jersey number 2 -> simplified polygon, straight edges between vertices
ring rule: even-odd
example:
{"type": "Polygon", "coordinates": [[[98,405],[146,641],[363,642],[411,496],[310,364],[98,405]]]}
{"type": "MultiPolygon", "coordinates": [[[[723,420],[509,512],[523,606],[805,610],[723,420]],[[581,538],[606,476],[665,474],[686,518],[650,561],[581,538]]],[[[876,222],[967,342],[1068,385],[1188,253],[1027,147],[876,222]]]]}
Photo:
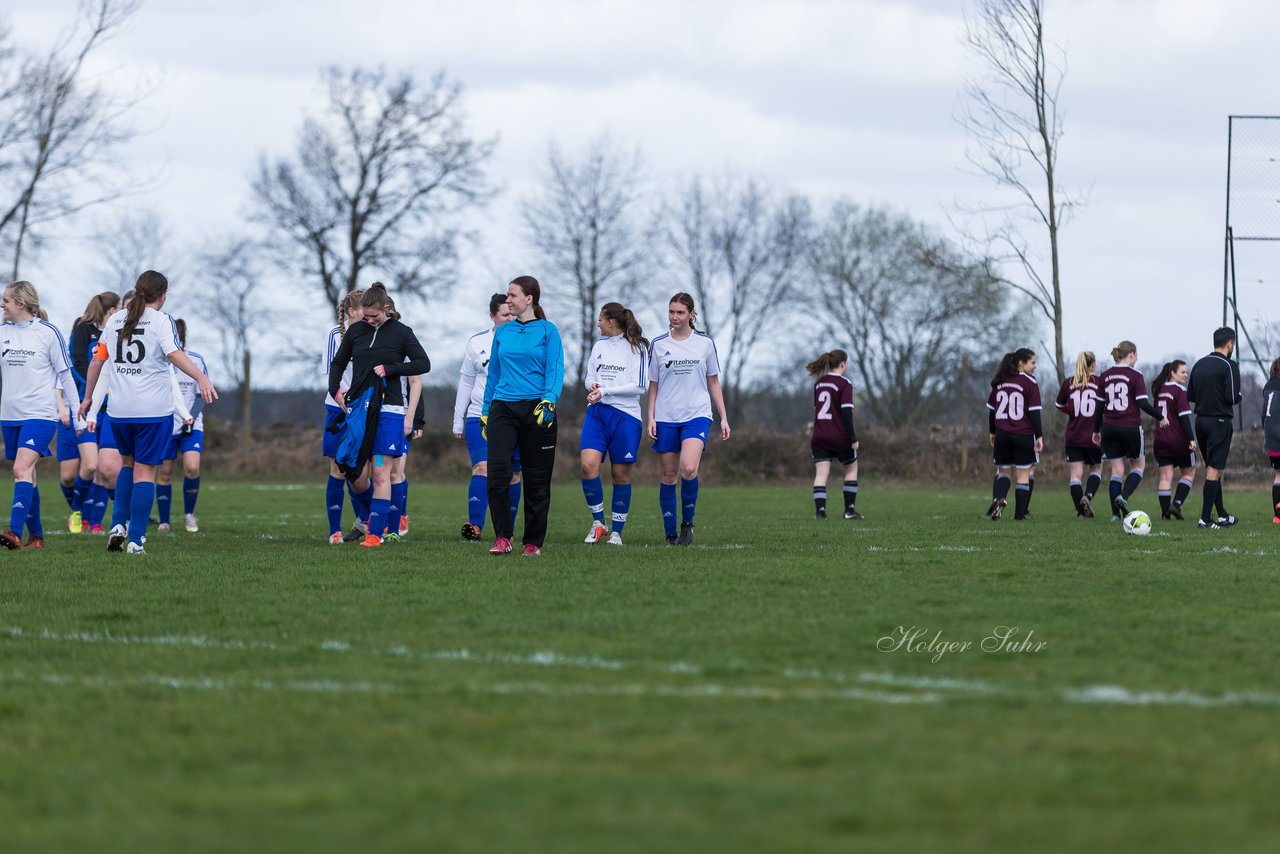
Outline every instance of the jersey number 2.
{"type": "Polygon", "coordinates": [[[832,416],[831,412],[832,398],[830,391],[823,391],[819,392],[818,398],[820,406],[816,416],[817,420],[831,420],[832,416]]]}

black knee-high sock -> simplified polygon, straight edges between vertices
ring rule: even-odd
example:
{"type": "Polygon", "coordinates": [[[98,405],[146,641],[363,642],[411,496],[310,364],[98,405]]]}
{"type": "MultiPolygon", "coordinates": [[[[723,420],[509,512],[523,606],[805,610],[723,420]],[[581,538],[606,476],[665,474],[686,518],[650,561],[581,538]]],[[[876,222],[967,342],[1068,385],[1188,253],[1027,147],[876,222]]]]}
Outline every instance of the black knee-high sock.
{"type": "Polygon", "coordinates": [[[1161,509],[1162,517],[1168,517],[1172,498],[1170,490],[1158,490],[1157,494],[1161,509]]]}
{"type": "MultiPolygon", "coordinates": [[[[1001,497],[999,493],[1002,476],[998,471],[994,476],[993,480],[992,495],[993,499],[1001,497]]],[[[1006,495],[1007,493],[1007,487],[1006,489],[1006,495]]]]}
{"type": "Polygon", "coordinates": [[[1143,473],[1135,470],[1129,472],[1122,489],[1122,495],[1127,500],[1137,489],[1143,477],[1143,473]]]}
{"type": "Polygon", "coordinates": [[[1215,504],[1218,516],[1220,517],[1224,517],[1228,515],[1224,505],[1222,480],[1219,478],[1217,488],[1215,492],[1215,504]]]}
{"type": "Polygon", "coordinates": [[[1220,484],[1218,480],[1212,480],[1206,479],[1203,486],[1202,495],[1202,507],[1201,520],[1207,522],[1211,521],[1211,511],[1214,507],[1217,500],[1217,493],[1220,488],[1220,484]]]}
{"type": "Polygon", "coordinates": [[[814,486],[812,492],[816,512],[820,514],[825,514],[826,508],[827,495],[825,486],[821,487],[814,486]]]}
{"type": "Polygon", "coordinates": [[[1085,489],[1085,494],[1092,500],[1100,488],[1102,481],[1101,475],[1096,473],[1090,473],[1087,479],[1085,489]]]}
{"type": "Polygon", "coordinates": [[[855,509],[858,491],[858,482],[855,480],[844,481],[843,488],[845,511],[849,512],[855,509]]]}
{"type": "Polygon", "coordinates": [[[1116,500],[1121,495],[1122,489],[1122,479],[1113,475],[1110,481],[1109,486],[1110,501],[1113,514],[1117,513],[1116,500]]]}
{"type": "Polygon", "coordinates": [[[1030,500],[1031,496],[1031,491],[1028,485],[1024,484],[1018,484],[1015,491],[1015,520],[1020,520],[1025,518],[1030,500]]]}
{"type": "Polygon", "coordinates": [[[1180,479],[1175,489],[1173,500],[1173,504],[1181,507],[1188,496],[1193,485],[1192,481],[1184,479],[1180,479]]]}
{"type": "Polygon", "coordinates": [[[1011,483],[1011,479],[1006,476],[998,476],[994,485],[993,494],[993,499],[1003,499],[1007,498],[1011,483]]]}
{"type": "Polygon", "coordinates": [[[1078,516],[1083,515],[1079,507],[1080,502],[1084,495],[1084,490],[1079,480],[1072,480],[1070,483],[1070,491],[1073,508],[1078,516]]]}

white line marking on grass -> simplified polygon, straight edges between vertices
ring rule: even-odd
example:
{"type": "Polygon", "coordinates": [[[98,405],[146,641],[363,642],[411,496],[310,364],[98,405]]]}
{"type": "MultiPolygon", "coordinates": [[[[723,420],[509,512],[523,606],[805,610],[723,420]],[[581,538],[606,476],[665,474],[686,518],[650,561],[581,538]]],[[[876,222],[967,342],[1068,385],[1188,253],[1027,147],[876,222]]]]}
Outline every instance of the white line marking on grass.
{"type": "Polygon", "coordinates": [[[261,641],[221,640],[200,636],[142,636],[113,634],[109,632],[98,633],[86,631],[56,632],[48,629],[41,629],[33,635],[27,635],[22,627],[9,627],[3,630],[3,634],[12,639],[31,637],[45,641],[121,645],[151,645],[231,650],[279,650],[275,644],[261,641]]]}
{"type": "Polygon", "coordinates": [[[838,672],[830,673],[814,670],[785,669],[782,675],[794,679],[808,679],[818,681],[830,681],[839,683],[856,682],[920,689],[962,691],[985,693],[1008,693],[1009,689],[993,684],[976,681],[918,676],[901,676],[886,672],[862,672],[852,676],[838,672]]]}
{"type": "Polygon", "coordinates": [[[705,698],[776,700],[836,701],[863,701],[895,705],[912,704],[936,704],[943,699],[935,694],[901,694],[852,688],[826,691],[810,690],[790,691],[783,689],[754,686],[728,686],[712,683],[700,685],[634,684],[614,685],[556,685],[524,682],[526,683],[469,684],[467,689],[482,693],[515,694],[536,694],[550,696],[579,695],[599,696],[705,698]]]}
{"type": "Polygon", "coordinates": [[[1153,691],[1132,691],[1121,686],[1107,685],[1099,685],[1076,689],[1067,689],[1061,695],[1070,703],[1093,704],[1145,705],[1211,707],[1249,705],[1280,705],[1280,695],[1260,692],[1229,692],[1214,696],[1195,693],[1183,690],[1173,692],[1153,691]]]}
{"type": "Polygon", "coordinates": [[[20,671],[0,675],[0,683],[39,683],[48,685],[99,688],[134,687],[159,687],[182,691],[239,691],[286,692],[342,694],[393,693],[397,687],[386,683],[348,682],[333,680],[256,680],[249,682],[203,677],[190,677],[149,674],[133,677],[81,676],[52,673],[29,675],[20,671]]]}

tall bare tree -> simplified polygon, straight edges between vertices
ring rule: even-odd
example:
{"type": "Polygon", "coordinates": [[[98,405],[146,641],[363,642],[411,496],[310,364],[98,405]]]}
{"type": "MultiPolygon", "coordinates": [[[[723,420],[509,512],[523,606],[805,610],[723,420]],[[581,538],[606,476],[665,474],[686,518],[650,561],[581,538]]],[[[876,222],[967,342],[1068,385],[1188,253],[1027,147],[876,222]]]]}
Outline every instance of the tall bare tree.
{"type": "Polygon", "coordinates": [[[1011,308],[1010,292],[997,280],[984,260],[966,256],[958,247],[905,216],[882,209],[866,209],[846,200],[835,205],[810,244],[810,258],[825,341],[819,349],[844,348],[850,352],[851,372],[860,403],[875,421],[892,428],[921,424],[947,410],[959,394],[962,359],[985,367],[1029,330],[1011,308]]]}
{"type": "Polygon", "coordinates": [[[664,231],[668,267],[678,283],[695,297],[701,327],[715,338],[721,355],[722,379],[727,402],[732,403],[747,382],[748,367],[759,354],[764,331],[776,323],[806,270],[807,247],[811,229],[811,212],[809,202],[798,195],[777,195],[755,180],[730,177],[714,183],[695,177],[666,209],[664,231]]]}
{"type": "Polygon", "coordinates": [[[965,11],[965,42],[983,66],[983,73],[965,85],[963,106],[959,118],[973,142],[967,155],[970,162],[1013,196],[1012,203],[979,207],[984,216],[999,212],[999,222],[984,225],[985,253],[1009,262],[1019,273],[1003,281],[1030,297],[1054,328],[1054,364],[1060,383],[1065,377],[1059,232],[1079,202],[1063,189],[1058,170],[1059,143],[1064,131],[1059,99],[1066,66],[1065,52],[1046,40],[1043,0],[971,0],[965,11]],[[1029,237],[1022,229],[1028,225],[1040,233],[1038,238],[1029,237]]]}
{"type": "Polygon", "coordinates": [[[640,198],[642,163],[639,151],[625,152],[605,134],[593,141],[579,159],[570,159],[554,142],[549,146],[547,166],[540,191],[522,202],[521,211],[528,237],[544,260],[549,296],[563,299],[570,310],[566,331],[575,364],[575,379],[580,382],[585,376],[587,360],[597,334],[595,321],[601,305],[609,301],[628,302],[650,258],[648,238],[641,223],[640,198]]]}
{"type": "Polygon", "coordinates": [[[172,249],[172,235],[162,218],[153,211],[127,212],[99,224],[93,236],[98,252],[98,258],[94,270],[95,279],[103,287],[121,294],[132,288],[140,273],[149,269],[163,272],[171,282],[181,278],[176,252],[172,249]]]}
{"type": "Polygon", "coordinates": [[[276,261],[290,274],[302,276],[332,304],[363,283],[372,270],[389,279],[401,293],[423,297],[444,291],[453,281],[460,213],[487,200],[492,194],[482,168],[494,149],[494,141],[473,140],[465,127],[460,86],[439,73],[424,84],[409,73],[393,75],[383,70],[330,68],[322,73],[328,103],[322,115],[305,118],[292,156],[278,160],[263,156],[252,182],[252,218],[267,228],[276,261]]]}
{"type": "Polygon", "coordinates": [[[84,72],[87,59],[118,31],[140,6],[139,0],[82,0],[77,23],[43,56],[21,54],[0,45],[0,245],[10,257],[9,274],[17,279],[26,253],[39,246],[44,233],[41,227],[97,204],[120,197],[134,185],[113,172],[120,148],[137,134],[125,119],[138,97],[123,97],[87,79],[84,72]]]}

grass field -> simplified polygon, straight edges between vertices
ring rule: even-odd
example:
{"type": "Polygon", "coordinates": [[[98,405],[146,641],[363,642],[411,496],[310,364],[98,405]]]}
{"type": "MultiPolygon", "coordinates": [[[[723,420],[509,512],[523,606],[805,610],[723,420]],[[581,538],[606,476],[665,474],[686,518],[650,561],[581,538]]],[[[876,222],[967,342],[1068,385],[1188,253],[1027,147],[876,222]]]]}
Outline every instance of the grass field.
{"type": "MultiPolygon", "coordinates": [[[[322,487],[256,486],[206,481],[199,534],[151,535],[145,558],[105,554],[103,538],[50,536],[44,552],[0,553],[0,847],[3,851],[931,851],[1273,851],[1280,832],[1280,675],[1280,538],[1259,495],[1227,495],[1244,524],[1223,532],[1158,521],[1151,537],[1123,536],[1114,523],[1070,519],[1066,497],[1042,484],[1029,523],[985,522],[983,492],[863,491],[864,523],[814,522],[805,489],[704,489],[694,548],[659,546],[655,489],[639,487],[624,549],[581,545],[587,525],[580,492],[558,487],[545,556],[495,558],[456,537],[464,487],[413,486],[411,541],[374,551],[323,544],[322,487]]],[[[1154,491],[1141,490],[1135,506],[1154,511],[1154,491]]],[[[57,488],[44,490],[51,521],[57,488]]]]}

